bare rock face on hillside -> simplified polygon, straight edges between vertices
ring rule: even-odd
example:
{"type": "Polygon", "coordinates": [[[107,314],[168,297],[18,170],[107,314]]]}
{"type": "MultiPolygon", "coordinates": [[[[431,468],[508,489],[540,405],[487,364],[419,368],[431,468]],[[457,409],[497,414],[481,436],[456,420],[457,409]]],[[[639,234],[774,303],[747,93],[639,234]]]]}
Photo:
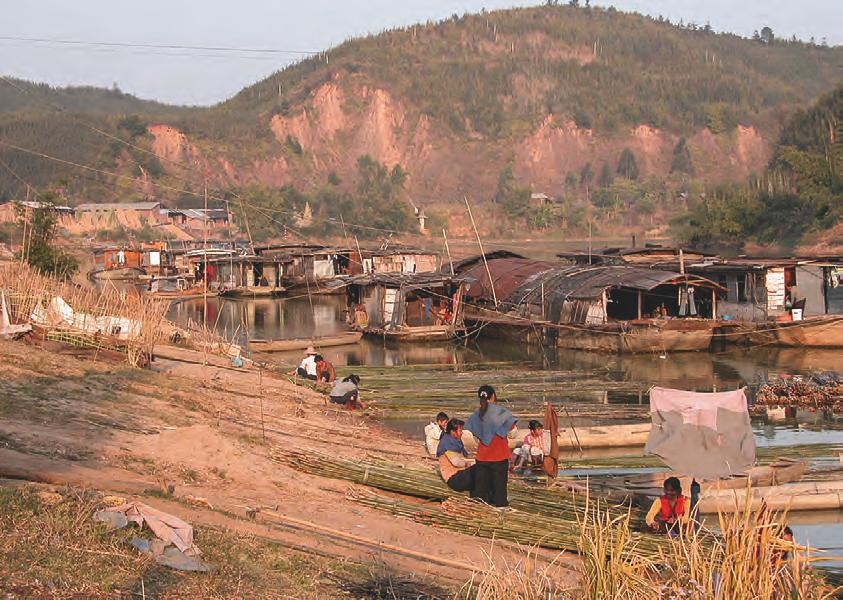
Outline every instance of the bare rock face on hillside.
{"type": "MultiPolygon", "coordinates": [[[[323,185],[329,172],[334,171],[345,181],[354,181],[356,160],[365,154],[390,167],[400,164],[409,174],[408,191],[419,199],[439,201],[459,200],[466,192],[480,200],[493,196],[498,173],[512,161],[517,178],[525,185],[551,192],[562,189],[567,173],[577,173],[589,161],[595,169],[606,161],[613,169],[623,148],[630,148],[636,156],[642,176],[668,177],[678,136],[644,124],[608,135],[579,127],[570,119],[548,114],[530,134],[514,140],[467,139],[456,136],[444,124],[406,105],[386,89],[343,82],[337,77],[317,88],[297,110],[272,116],[267,123],[276,144],[245,161],[223,156],[204,155],[188,136],[172,126],[159,124],[148,127],[155,140],[152,147],[166,169],[177,173],[179,164],[195,170],[208,169],[210,179],[221,185],[256,183],[273,186],[292,184],[305,188],[323,185]],[[292,154],[288,147],[292,144],[300,148],[292,154]]],[[[709,171],[713,180],[738,180],[762,168],[770,158],[770,143],[754,127],[740,126],[733,132],[717,135],[704,128],[688,139],[693,158],[704,178],[709,171]]]]}

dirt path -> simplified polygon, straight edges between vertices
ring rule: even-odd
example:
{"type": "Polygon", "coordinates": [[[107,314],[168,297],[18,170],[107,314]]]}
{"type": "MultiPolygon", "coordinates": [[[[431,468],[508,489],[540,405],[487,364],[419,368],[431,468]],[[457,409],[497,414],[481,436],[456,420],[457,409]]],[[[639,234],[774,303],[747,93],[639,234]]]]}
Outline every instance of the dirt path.
{"type": "MultiPolygon", "coordinates": [[[[491,541],[431,528],[380,513],[347,499],[348,483],[303,474],[273,461],[268,453],[310,449],[352,457],[388,455],[407,463],[426,464],[421,445],[359,415],[329,407],[323,395],[253,369],[233,369],[224,364],[211,366],[168,359],[156,360],[151,371],[133,370],[123,366],[59,355],[18,342],[0,341],[0,360],[4,365],[4,376],[0,384],[0,475],[63,484],[78,485],[131,496],[172,483],[176,498],[191,496],[205,499],[214,509],[189,507],[175,500],[145,497],[145,501],[195,522],[212,524],[358,560],[378,558],[402,572],[430,575],[454,582],[468,579],[467,570],[383,549],[384,544],[482,569],[487,567],[491,541]],[[282,520],[284,516],[336,530],[337,536],[282,520]],[[265,507],[251,520],[247,514],[254,507],[265,507]],[[350,537],[367,539],[368,543],[350,542],[350,537]]],[[[495,543],[494,560],[516,561],[508,545],[495,543]]],[[[570,567],[574,559],[565,559],[560,572],[570,567]]]]}

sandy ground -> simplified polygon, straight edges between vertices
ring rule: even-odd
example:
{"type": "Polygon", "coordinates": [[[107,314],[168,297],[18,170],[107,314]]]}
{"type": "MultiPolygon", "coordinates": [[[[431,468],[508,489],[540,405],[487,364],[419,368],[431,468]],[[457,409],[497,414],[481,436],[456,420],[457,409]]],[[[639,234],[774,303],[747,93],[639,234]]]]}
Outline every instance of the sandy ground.
{"type": "MultiPolygon", "coordinates": [[[[418,442],[408,440],[361,415],[332,408],[322,394],[255,370],[196,364],[185,360],[202,360],[202,354],[174,353],[184,360],[157,359],[150,370],[140,371],[90,356],[62,354],[21,342],[0,341],[3,376],[0,380],[0,476],[93,488],[134,497],[147,490],[176,485],[173,499],[144,496],[144,501],[193,522],[218,525],[336,554],[337,558],[379,559],[399,572],[435,577],[453,584],[488,566],[491,541],[427,527],[366,508],[346,498],[349,483],[307,475],[273,461],[270,454],[297,449],[312,449],[348,457],[382,456],[408,463],[431,465],[418,442]],[[212,507],[185,504],[187,495],[204,499],[212,507]],[[354,543],[319,527],[356,536],[354,543]],[[382,543],[409,551],[384,550],[382,543]],[[275,515],[287,516],[304,523],[284,521],[275,515]],[[247,514],[255,507],[262,508],[252,519],[247,514]],[[453,563],[437,562],[437,556],[453,563]]],[[[496,541],[492,560],[514,563],[520,554],[511,546],[496,541]]],[[[572,581],[575,558],[566,556],[560,563],[558,577],[572,581]]]]}

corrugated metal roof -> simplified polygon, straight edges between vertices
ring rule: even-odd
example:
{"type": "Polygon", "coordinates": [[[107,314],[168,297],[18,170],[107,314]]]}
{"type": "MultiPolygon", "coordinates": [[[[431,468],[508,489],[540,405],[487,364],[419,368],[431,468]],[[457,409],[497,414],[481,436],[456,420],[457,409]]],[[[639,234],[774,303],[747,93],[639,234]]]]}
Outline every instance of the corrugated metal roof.
{"type": "Polygon", "coordinates": [[[75,210],[79,211],[114,210],[153,210],[160,207],[160,202],[136,202],[134,203],[86,203],[78,205],[75,210]]]}
{"type": "MultiPolygon", "coordinates": [[[[619,288],[648,291],[665,284],[684,281],[703,287],[721,288],[716,283],[694,276],[687,276],[674,272],[641,267],[613,265],[567,266],[526,259],[503,258],[488,262],[498,302],[507,305],[514,306],[522,302],[525,297],[544,286],[545,296],[560,296],[571,299],[598,299],[606,289],[619,288]]],[[[480,262],[462,273],[477,280],[471,286],[468,295],[474,299],[492,302],[494,298],[484,264],[480,262]]]]}

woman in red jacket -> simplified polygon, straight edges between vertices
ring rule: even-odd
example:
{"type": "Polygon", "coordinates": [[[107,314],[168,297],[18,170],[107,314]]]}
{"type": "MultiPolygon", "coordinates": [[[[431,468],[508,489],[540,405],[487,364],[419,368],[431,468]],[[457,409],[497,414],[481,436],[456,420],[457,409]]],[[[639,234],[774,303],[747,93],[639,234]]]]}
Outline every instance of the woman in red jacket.
{"type": "Polygon", "coordinates": [[[510,451],[507,436],[508,432],[516,427],[517,420],[509,410],[498,405],[495,391],[490,385],[482,385],[478,391],[480,406],[468,419],[466,427],[478,441],[474,481],[470,497],[480,499],[496,507],[508,507],[507,491],[510,451]]]}

